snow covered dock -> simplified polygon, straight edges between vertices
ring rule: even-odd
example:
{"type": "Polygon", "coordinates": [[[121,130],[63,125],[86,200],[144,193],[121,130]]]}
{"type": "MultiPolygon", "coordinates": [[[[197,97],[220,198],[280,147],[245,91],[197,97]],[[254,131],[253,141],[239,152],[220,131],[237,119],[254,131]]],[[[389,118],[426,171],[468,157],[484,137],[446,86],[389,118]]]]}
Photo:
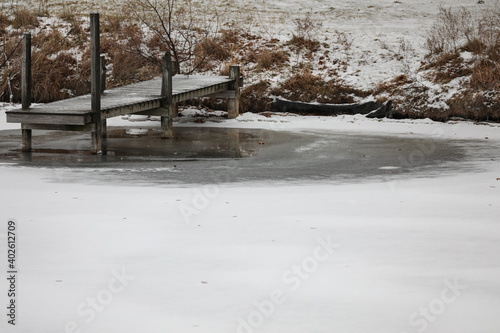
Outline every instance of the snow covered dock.
{"type": "Polygon", "coordinates": [[[92,68],[91,79],[92,85],[91,94],[55,102],[35,107],[31,106],[31,34],[25,33],[24,38],[22,89],[23,108],[6,112],[7,123],[22,123],[22,151],[32,151],[32,130],[92,131],[93,153],[101,152],[102,138],[106,138],[106,119],[127,114],[140,114],[161,116],[162,128],[164,132],[162,137],[169,138],[173,137],[172,120],[175,115],[176,103],[194,98],[211,95],[229,99],[228,108],[228,118],[235,118],[239,112],[240,80],[240,71],[239,66],[230,66],[229,77],[221,76],[205,76],[199,75],[193,76],[179,75],[175,76],[174,64],[171,60],[171,56],[167,53],[163,59],[163,75],[161,79],[157,79],[108,90],[104,90],[105,80],[104,60],[100,53],[99,14],[95,13],[91,15],[91,45],[92,68]]]}

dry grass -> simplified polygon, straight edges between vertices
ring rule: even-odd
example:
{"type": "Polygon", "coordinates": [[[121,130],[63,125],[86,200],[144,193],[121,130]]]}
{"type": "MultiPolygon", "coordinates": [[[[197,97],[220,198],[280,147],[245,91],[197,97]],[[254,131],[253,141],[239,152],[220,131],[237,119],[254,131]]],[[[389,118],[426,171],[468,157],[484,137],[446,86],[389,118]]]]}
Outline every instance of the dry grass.
{"type": "Polygon", "coordinates": [[[0,13],[0,35],[3,36],[6,32],[6,30],[8,26],[10,23],[10,21],[8,17],[5,13],[1,12],[0,13]]]}
{"type": "Polygon", "coordinates": [[[242,89],[241,96],[240,107],[242,112],[256,112],[269,111],[272,100],[269,96],[270,83],[262,80],[257,83],[250,85],[246,86],[242,89]]]}
{"type": "Polygon", "coordinates": [[[197,56],[197,61],[201,62],[205,62],[206,60],[219,61],[225,61],[231,57],[231,46],[223,39],[209,37],[204,40],[196,46],[195,53],[196,58],[197,56]]]}
{"type": "Polygon", "coordinates": [[[22,6],[18,6],[13,9],[13,18],[10,23],[14,29],[27,29],[36,27],[39,23],[36,13],[26,7],[22,6]]]}
{"type": "MultiPolygon", "coordinates": [[[[70,23],[71,27],[67,35],[63,35],[57,26],[46,26],[32,37],[33,50],[32,55],[33,89],[32,94],[34,102],[49,102],[83,94],[90,93],[90,69],[89,30],[83,26],[83,19],[73,15],[66,18],[70,23]]],[[[159,67],[154,65],[152,61],[146,61],[142,56],[130,51],[144,43],[140,28],[115,22],[108,25],[101,39],[101,51],[106,55],[113,70],[108,75],[108,87],[132,83],[152,78],[160,73],[159,67]]],[[[19,42],[21,38],[20,32],[14,30],[5,35],[7,43],[1,43],[0,65],[0,101],[20,102],[20,77],[22,52],[19,42]],[[4,55],[13,53],[9,62],[5,62],[4,55]]]]}
{"type": "Polygon", "coordinates": [[[365,97],[369,96],[373,92],[369,91],[365,91],[353,88],[339,81],[325,81],[322,77],[312,74],[310,70],[304,69],[299,73],[292,76],[283,82],[276,88],[271,91],[271,95],[281,96],[289,100],[294,101],[309,102],[316,101],[320,103],[332,103],[336,104],[345,103],[354,103],[354,96],[365,97]]]}
{"type": "Polygon", "coordinates": [[[472,119],[478,121],[500,121],[500,94],[498,91],[489,93],[467,90],[454,96],[449,102],[450,110],[447,112],[449,117],[459,117],[467,119],[472,119]]]}
{"type": "Polygon", "coordinates": [[[428,75],[429,79],[435,83],[444,84],[448,83],[454,79],[461,77],[469,76],[472,72],[471,65],[462,58],[459,53],[443,53],[438,56],[434,57],[431,62],[423,66],[422,69],[426,70],[430,70],[428,75]]]}
{"type": "Polygon", "coordinates": [[[269,50],[265,50],[257,55],[255,60],[257,64],[257,70],[268,70],[274,67],[281,67],[289,61],[289,57],[287,53],[283,51],[269,50]]]}
{"type": "Polygon", "coordinates": [[[119,31],[114,31],[107,34],[101,41],[101,52],[106,54],[108,58],[108,62],[112,64],[112,72],[108,74],[109,87],[119,86],[133,83],[153,78],[161,73],[161,62],[160,57],[145,58],[142,53],[135,51],[145,44],[152,50],[156,50],[159,55],[163,54],[162,53],[161,43],[156,43],[155,40],[146,40],[141,30],[138,26],[127,24],[122,24],[115,27],[119,27],[119,31]]]}
{"type": "Polygon", "coordinates": [[[318,52],[321,46],[321,44],[318,40],[308,39],[302,36],[299,36],[293,35],[290,41],[288,41],[287,45],[291,46],[293,48],[297,51],[303,50],[304,49],[310,52],[318,52]]]}
{"type": "Polygon", "coordinates": [[[470,81],[470,88],[481,91],[500,91],[500,63],[485,59],[481,59],[483,60],[478,61],[472,70],[472,73],[470,81]]]}

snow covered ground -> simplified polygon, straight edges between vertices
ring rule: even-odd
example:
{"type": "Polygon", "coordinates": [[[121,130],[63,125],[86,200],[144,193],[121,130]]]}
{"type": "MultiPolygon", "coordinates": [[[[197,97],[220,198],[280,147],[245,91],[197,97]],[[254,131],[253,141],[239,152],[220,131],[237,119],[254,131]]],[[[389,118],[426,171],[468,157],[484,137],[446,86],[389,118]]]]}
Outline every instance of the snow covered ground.
{"type": "MultiPolygon", "coordinates": [[[[195,126],[259,128],[287,131],[324,131],[377,135],[415,136],[487,141],[491,146],[491,156],[474,162],[470,171],[415,179],[409,177],[340,185],[332,182],[211,184],[207,185],[145,186],[123,183],[117,187],[113,182],[98,184],[66,183],[57,174],[66,170],[1,164],[0,169],[1,192],[0,265],[3,274],[7,273],[7,222],[16,221],[18,278],[16,327],[6,323],[8,282],[4,277],[0,284],[4,315],[0,325],[2,332],[324,332],[495,332],[499,325],[500,287],[499,162],[500,132],[497,124],[445,123],[426,121],[369,120],[361,116],[330,117],[264,116],[245,114],[234,120],[195,126]]],[[[138,126],[136,122],[115,118],[110,125],[138,126]]],[[[141,127],[158,127],[158,121],[142,122],[141,127]]]]}

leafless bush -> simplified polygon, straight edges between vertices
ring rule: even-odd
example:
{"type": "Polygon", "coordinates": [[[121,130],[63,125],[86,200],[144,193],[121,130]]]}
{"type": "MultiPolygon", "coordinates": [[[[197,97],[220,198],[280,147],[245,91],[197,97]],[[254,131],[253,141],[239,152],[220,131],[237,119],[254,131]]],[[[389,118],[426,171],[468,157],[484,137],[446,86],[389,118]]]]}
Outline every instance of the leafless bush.
{"type": "Polygon", "coordinates": [[[476,39],[477,27],[477,23],[473,18],[472,13],[467,9],[463,7],[458,10],[456,10],[449,8],[440,7],[436,22],[433,25],[428,32],[426,40],[426,45],[431,54],[448,53],[456,53],[461,46],[476,39]]]}
{"type": "Polygon", "coordinates": [[[455,53],[464,48],[472,52],[479,53],[485,50],[497,49],[500,44],[500,9],[497,7],[481,13],[474,13],[463,7],[456,10],[449,8],[440,7],[436,22],[433,25],[428,32],[426,40],[426,46],[431,54],[450,53],[455,53]]]}
{"type": "Polygon", "coordinates": [[[15,97],[15,82],[19,80],[20,72],[20,61],[22,37],[20,35],[10,34],[4,34],[0,41],[0,101],[13,102],[15,97]]]}
{"type": "Polygon", "coordinates": [[[403,69],[403,73],[407,75],[409,75],[411,70],[411,60],[412,58],[415,54],[415,50],[411,42],[407,40],[407,39],[403,37],[398,40],[399,44],[399,50],[398,50],[401,62],[402,62],[403,69]]]}
{"type": "MultiPolygon", "coordinates": [[[[182,72],[190,73],[196,70],[203,65],[205,59],[196,56],[196,50],[210,37],[215,35],[219,27],[219,16],[217,12],[211,15],[208,15],[200,9],[195,7],[192,0],[128,0],[127,5],[128,13],[138,20],[141,24],[149,29],[152,33],[172,55],[174,60],[177,61],[182,72]]],[[[156,59],[155,63],[160,64],[161,54],[160,50],[152,50],[142,47],[138,47],[134,51],[141,55],[146,59],[150,61],[156,59]]]]}
{"type": "Polygon", "coordinates": [[[500,61],[500,8],[496,7],[492,10],[486,11],[482,17],[479,21],[478,26],[478,38],[481,45],[483,45],[483,50],[489,58],[493,61],[500,61]]]}
{"type": "Polygon", "coordinates": [[[314,35],[319,31],[322,26],[322,21],[314,21],[311,17],[312,13],[308,12],[302,17],[295,18],[293,21],[295,25],[295,34],[298,38],[302,38],[310,40],[314,39],[314,35]]]}
{"type": "Polygon", "coordinates": [[[315,52],[319,50],[321,43],[315,39],[315,36],[322,27],[322,21],[314,21],[311,17],[311,12],[308,12],[302,17],[295,18],[293,21],[295,25],[295,31],[292,35],[291,40],[287,44],[295,48],[297,52],[304,48],[311,52],[315,52]]]}

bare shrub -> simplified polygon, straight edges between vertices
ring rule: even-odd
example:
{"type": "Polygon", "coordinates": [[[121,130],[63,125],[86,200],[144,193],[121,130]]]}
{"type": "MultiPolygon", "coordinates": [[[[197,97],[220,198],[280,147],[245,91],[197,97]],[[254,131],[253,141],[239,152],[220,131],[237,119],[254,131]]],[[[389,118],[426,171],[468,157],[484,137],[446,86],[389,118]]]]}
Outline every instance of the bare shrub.
{"type": "Polygon", "coordinates": [[[299,51],[304,48],[311,52],[315,52],[319,50],[321,43],[315,39],[315,37],[322,26],[322,21],[316,21],[311,18],[312,13],[308,12],[302,17],[298,17],[293,20],[295,27],[295,31],[292,35],[291,40],[287,44],[296,48],[296,51],[299,51]]]}
{"type": "Polygon", "coordinates": [[[20,74],[22,47],[21,48],[22,37],[13,33],[9,33],[4,35],[2,39],[0,39],[0,101],[13,102],[16,100],[16,85],[20,78],[20,74]]]}
{"type": "Polygon", "coordinates": [[[440,7],[436,21],[427,33],[426,46],[431,54],[450,53],[457,53],[461,48],[476,53],[480,53],[486,50],[496,50],[500,44],[500,10],[498,7],[484,12],[482,14],[474,13],[463,7],[457,10],[449,8],[440,7]]]}
{"type": "Polygon", "coordinates": [[[485,12],[483,16],[480,20],[478,26],[478,38],[481,44],[484,45],[484,53],[493,61],[500,61],[500,8],[495,6],[495,9],[485,12]]]}
{"type": "Polygon", "coordinates": [[[316,21],[311,18],[312,13],[308,12],[302,17],[295,18],[293,21],[295,26],[295,34],[299,38],[303,38],[309,40],[313,39],[322,26],[322,21],[316,21]]]}
{"type": "Polygon", "coordinates": [[[457,10],[440,6],[436,22],[433,25],[428,32],[428,35],[426,39],[426,45],[431,54],[448,53],[456,53],[460,47],[476,39],[478,30],[477,23],[470,11],[463,7],[457,10]]]}
{"type": "MultiPolygon", "coordinates": [[[[196,51],[200,46],[208,38],[215,35],[219,27],[219,17],[217,11],[214,15],[209,15],[201,9],[195,6],[192,0],[128,0],[126,6],[127,14],[134,18],[143,26],[148,28],[172,55],[174,60],[179,64],[181,72],[190,73],[195,71],[204,64],[206,58],[201,58],[196,55],[196,51]]],[[[159,65],[162,54],[157,50],[151,50],[141,47],[133,50],[147,60],[159,65]]]]}

